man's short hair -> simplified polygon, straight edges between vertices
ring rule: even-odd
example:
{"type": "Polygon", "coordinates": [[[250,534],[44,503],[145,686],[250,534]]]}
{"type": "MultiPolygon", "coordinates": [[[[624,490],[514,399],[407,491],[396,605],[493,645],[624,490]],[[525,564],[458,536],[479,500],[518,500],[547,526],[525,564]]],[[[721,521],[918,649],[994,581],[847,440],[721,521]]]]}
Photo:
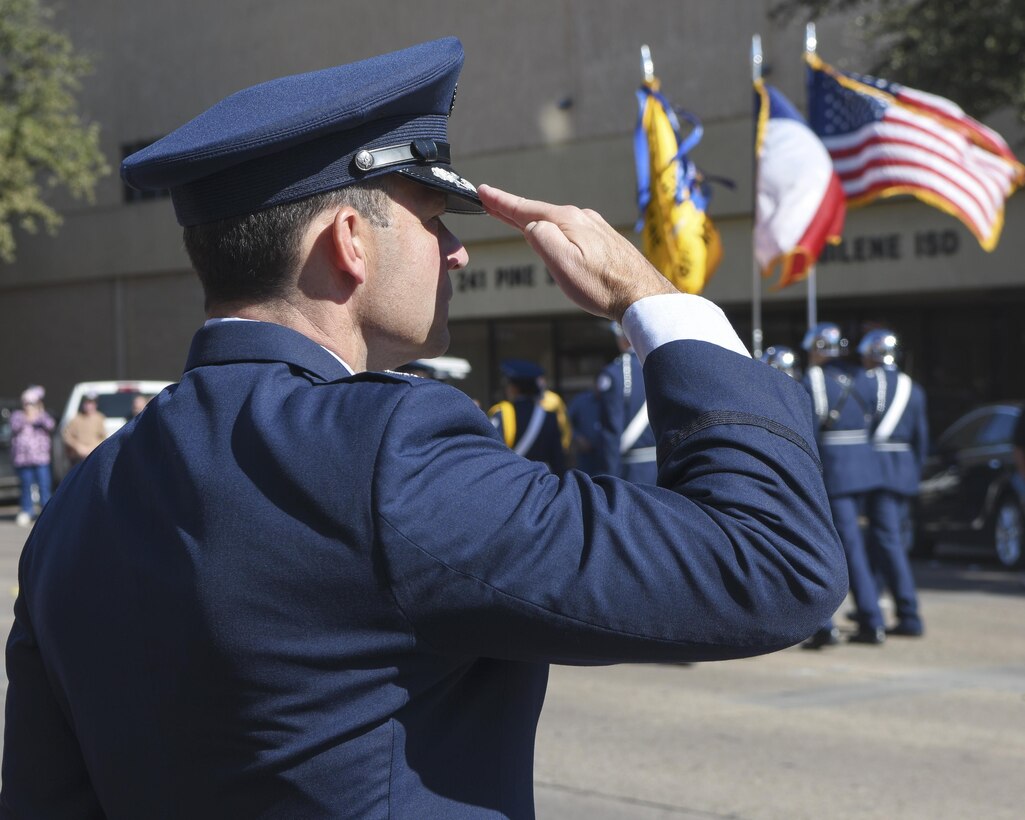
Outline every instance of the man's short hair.
{"type": "Polygon", "coordinates": [[[349,205],[375,226],[388,227],[391,212],[390,183],[388,175],[241,216],[185,227],[183,233],[185,248],[202,283],[207,308],[219,304],[251,304],[283,296],[301,264],[300,254],[301,242],[306,230],[315,217],[327,209],[349,205]]]}

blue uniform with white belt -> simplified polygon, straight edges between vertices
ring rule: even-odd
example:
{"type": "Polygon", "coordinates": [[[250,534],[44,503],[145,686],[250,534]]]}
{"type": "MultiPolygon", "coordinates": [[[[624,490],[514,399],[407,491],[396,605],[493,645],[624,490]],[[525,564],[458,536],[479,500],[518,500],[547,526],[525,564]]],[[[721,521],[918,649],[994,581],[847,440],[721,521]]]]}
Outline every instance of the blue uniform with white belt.
{"type": "Polygon", "coordinates": [[[602,434],[603,471],[635,483],[655,484],[657,479],[656,440],[648,419],[648,411],[641,363],[635,351],[631,350],[624,353],[603,369],[597,380],[602,434]]]}
{"type": "Polygon", "coordinates": [[[862,368],[833,360],[821,366],[809,367],[802,381],[811,396],[817,427],[817,437],[823,465],[823,476],[835,524],[846,554],[851,588],[857,610],[859,626],[866,630],[878,630],[884,627],[877,591],[859,521],[861,508],[868,493],[879,488],[880,480],[876,457],[870,441],[870,433],[877,399],[874,380],[869,378],[862,368]]]}
{"type": "Polygon", "coordinates": [[[515,452],[531,460],[546,463],[555,475],[562,475],[566,468],[566,457],[562,445],[561,434],[556,413],[544,410],[538,398],[521,396],[498,404],[490,411],[493,425],[505,436],[507,430],[512,432],[511,441],[506,441],[515,452]]]}
{"type": "Polygon", "coordinates": [[[875,381],[878,400],[876,423],[872,439],[881,486],[869,493],[866,503],[872,557],[893,595],[898,623],[897,628],[910,635],[923,632],[914,580],[904,541],[910,499],[917,496],[921,470],[928,455],[928,427],[925,391],[897,368],[881,366],[868,371],[868,376],[875,381]]]}

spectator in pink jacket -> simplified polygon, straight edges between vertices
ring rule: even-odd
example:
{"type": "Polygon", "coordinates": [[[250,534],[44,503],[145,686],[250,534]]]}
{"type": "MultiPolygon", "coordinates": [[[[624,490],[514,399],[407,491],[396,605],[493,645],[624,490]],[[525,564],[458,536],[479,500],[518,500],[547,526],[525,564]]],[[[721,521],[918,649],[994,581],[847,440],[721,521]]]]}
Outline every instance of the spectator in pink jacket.
{"type": "Polygon", "coordinates": [[[22,409],[11,414],[12,442],[12,461],[21,482],[21,508],[15,520],[19,526],[29,526],[35,517],[35,512],[32,488],[37,486],[40,509],[49,501],[51,486],[51,435],[56,423],[43,407],[44,389],[40,386],[30,386],[21,395],[22,409]]]}

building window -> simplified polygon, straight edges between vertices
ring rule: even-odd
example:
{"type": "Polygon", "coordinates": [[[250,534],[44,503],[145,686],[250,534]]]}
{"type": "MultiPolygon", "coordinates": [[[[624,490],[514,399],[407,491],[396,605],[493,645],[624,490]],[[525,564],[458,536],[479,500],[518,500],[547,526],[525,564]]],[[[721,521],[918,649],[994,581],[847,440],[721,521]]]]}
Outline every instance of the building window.
{"type": "MultiPolygon", "coordinates": [[[[170,195],[169,190],[165,189],[141,191],[124,184],[123,189],[123,199],[125,203],[132,203],[141,201],[165,198],[170,195]]],[[[157,138],[122,144],[121,153],[122,160],[155,142],[157,138]]]]}

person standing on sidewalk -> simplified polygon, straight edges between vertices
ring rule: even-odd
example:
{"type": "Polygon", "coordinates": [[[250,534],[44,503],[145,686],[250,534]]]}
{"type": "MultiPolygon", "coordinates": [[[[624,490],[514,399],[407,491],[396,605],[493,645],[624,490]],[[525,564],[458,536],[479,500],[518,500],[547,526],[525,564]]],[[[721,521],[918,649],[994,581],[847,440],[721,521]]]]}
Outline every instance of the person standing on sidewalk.
{"type": "Polygon", "coordinates": [[[43,405],[45,390],[40,386],[31,386],[21,394],[21,409],[13,412],[10,420],[12,435],[11,445],[12,462],[20,481],[20,509],[16,517],[16,523],[20,526],[29,526],[35,518],[35,502],[33,488],[37,493],[40,510],[45,506],[50,497],[52,485],[51,466],[51,437],[55,422],[43,405]]]}
{"type": "Polygon", "coordinates": [[[510,359],[501,362],[500,367],[505,383],[504,387],[506,398],[489,409],[487,414],[509,448],[525,458],[547,464],[553,473],[561,476],[566,470],[566,452],[564,448],[557,409],[547,409],[541,398],[544,394],[557,396],[550,391],[546,391],[543,383],[544,369],[533,361],[510,359]]]}
{"type": "Polygon", "coordinates": [[[655,484],[657,480],[656,440],[649,421],[644,378],[640,360],[630,341],[619,324],[613,321],[611,327],[621,354],[600,372],[596,384],[599,399],[602,440],[601,454],[603,459],[601,471],[635,483],[655,484]]]}
{"type": "Polygon", "coordinates": [[[79,410],[66,424],[62,433],[62,440],[67,450],[69,463],[72,467],[83,461],[106,437],[105,416],[98,409],[98,397],[96,393],[87,393],[81,400],[79,410]]]}
{"type": "Polygon", "coordinates": [[[928,456],[929,440],[925,391],[898,367],[899,342],[891,330],[877,329],[866,333],[857,350],[869,377],[875,381],[877,397],[876,420],[872,434],[872,444],[879,470],[880,486],[867,494],[865,511],[869,522],[869,545],[872,561],[894,598],[897,623],[885,631],[891,635],[918,637],[924,634],[914,579],[903,535],[908,530],[911,500],[918,495],[921,471],[928,456]]]}
{"type": "Polygon", "coordinates": [[[598,391],[595,383],[588,389],[580,393],[571,400],[568,407],[568,416],[572,433],[571,451],[573,458],[573,466],[591,476],[595,476],[601,473],[604,459],[602,452],[603,444],[598,391]]]}
{"type": "Polygon", "coordinates": [[[1025,406],[1019,412],[1019,416],[1013,432],[1012,439],[1013,456],[1017,478],[1021,482],[1025,482],[1025,406]]]}
{"type": "MultiPolygon", "coordinates": [[[[848,344],[837,325],[825,321],[808,330],[802,342],[809,363],[802,382],[811,395],[824,480],[835,525],[846,555],[850,584],[856,607],[857,630],[848,641],[878,646],[885,641],[885,626],[859,518],[867,494],[881,486],[877,464],[870,440],[876,397],[874,380],[869,380],[863,368],[842,358],[848,344]]],[[[839,633],[831,618],[803,644],[804,648],[816,649],[839,642],[839,633]]]]}

